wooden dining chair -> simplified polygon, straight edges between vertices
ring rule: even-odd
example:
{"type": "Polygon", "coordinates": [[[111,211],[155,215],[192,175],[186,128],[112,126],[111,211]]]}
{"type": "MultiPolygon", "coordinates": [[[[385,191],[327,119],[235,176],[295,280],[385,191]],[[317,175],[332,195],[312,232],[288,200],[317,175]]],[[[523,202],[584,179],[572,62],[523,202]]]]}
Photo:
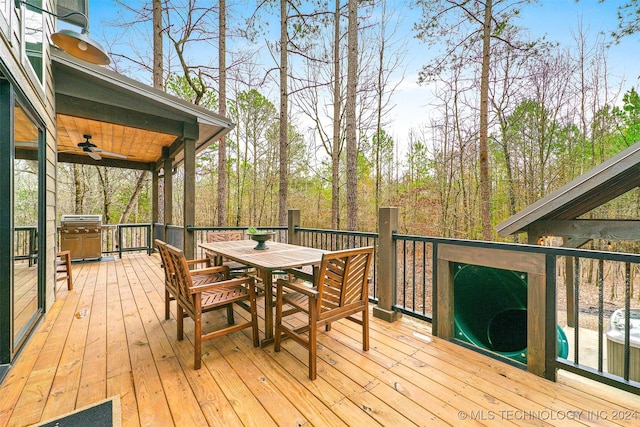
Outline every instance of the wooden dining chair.
{"type": "Polygon", "coordinates": [[[185,312],[194,322],[194,369],[200,369],[201,365],[202,341],[211,339],[250,327],[252,328],[253,343],[256,348],[259,344],[257,309],[256,302],[255,279],[250,276],[240,278],[228,279],[228,268],[224,266],[213,267],[210,269],[218,269],[224,273],[218,281],[212,280],[197,283],[193,282],[198,276],[192,275],[183,251],[170,245],[166,245],[167,253],[173,266],[177,291],[177,340],[182,340],[184,336],[183,325],[185,312]],[[227,326],[204,334],[202,324],[202,313],[220,308],[227,308],[227,326]],[[248,301],[251,320],[236,325],[231,315],[233,311],[233,303],[239,304],[248,301]]]}
{"type": "Polygon", "coordinates": [[[69,249],[64,251],[59,251],[56,255],[56,281],[66,281],[68,291],[73,289],[71,262],[71,255],[69,249]]]}
{"type": "MultiPolygon", "coordinates": [[[[323,325],[328,332],[331,328],[331,323],[344,317],[362,326],[362,338],[363,350],[367,351],[369,347],[368,296],[369,273],[373,256],[373,247],[360,248],[331,252],[324,254],[319,268],[313,279],[313,286],[306,285],[297,281],[293,282],[283,279],[277,280],[275,341],[273,350],[280,352],[282,335],[289,337],[306,348],[309,353],[309,378],[313,381],[316,377],[317,329],[323,325]],[[304,326],[295,328],[285,325],[282,320],[301,312],[305,313],[308,321],[304,326]],[[358,313],[362,313],[360,319],[352,316],[358,313]]],[[[289,324],[299,324],[294,321],[289,324]]]]}
{"type": "MultiPolygon", "coordinates": [[[[154,240],[160,256],[163,269],[165,273],[165,318],[167,321],[170,317],[170,302],[174,300],[177,293],[177,286],[175,282],[175,268],[173,265],[166,249],[167,243],[158,239],[154,240]]],[[[201,259],[191,260],[187,261],[195,283],[200,283],[210,281],[217,280],[220,275],[224,273],[224,269],[212,268],[211,261],[208,257],[201,259]],[[194,268],[194,267],[203,266],[200,268],[194,268]]]]}
{"type": "MultiPolygon", "coordinates": [[[[241,273],[246,273],[252,270],[252,267],[242,263],[224,258],[213,253],[211,251],[205,250],[206,255],[210,258],[215,265],[223,265],[227,266],[232,274],[241,273]]],[[[206,235],[207,242],[216,242],[237,241],[245,239],[243,230],[216,230],[214,231],[209,231],[206,235]]]]}

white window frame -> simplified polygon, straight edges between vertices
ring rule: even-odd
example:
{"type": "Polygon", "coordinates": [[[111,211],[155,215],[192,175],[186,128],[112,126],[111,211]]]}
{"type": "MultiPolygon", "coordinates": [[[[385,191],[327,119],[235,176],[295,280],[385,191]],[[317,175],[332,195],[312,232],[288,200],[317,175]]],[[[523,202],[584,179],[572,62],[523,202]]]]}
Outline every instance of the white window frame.
{"type": "MultiPolygon", "coordinates": [[[[37,83],[38,87],[44,89],[46,81],[45,51],[45,47],[49,40],[45,34],[45,17],[43,12],[31,12],[26,10],[26,5],[22,3],[20,5],[20,20],[21,26],[20,30],[21,42],[21,61],[27,73],[32,80],[37,83]],[[27,54],[26,25],[27,17],[27,13],[35,13],[40,15],[41,26],[40,33],[42,37],[42,68],[40,71],[42,78],[38,75],[38,73],[27,54]]],[[[47,0],[41,0],[41,4],[44,6],[47,0]]],[[[11,0],[7,0],[12,3],[14,2],[11,0]]]]}

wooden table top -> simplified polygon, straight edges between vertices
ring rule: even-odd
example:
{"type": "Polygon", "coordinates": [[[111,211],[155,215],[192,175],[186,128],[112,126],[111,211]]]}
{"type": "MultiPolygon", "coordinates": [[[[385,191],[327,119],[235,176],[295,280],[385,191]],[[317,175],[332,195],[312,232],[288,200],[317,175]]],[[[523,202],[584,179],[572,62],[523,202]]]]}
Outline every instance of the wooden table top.
{"type": "Polygon", "coordinates": [[[215,253],[226,258],[261,269],[268,270],[276,270],[320,264],[323,254],[328,251],[296,245],[267,241],[268,250],[255,250],[257,242],[250,240],[240,240],[238,241],[233,241],[200,243],[199,246],[204,249],[215,253]]]}

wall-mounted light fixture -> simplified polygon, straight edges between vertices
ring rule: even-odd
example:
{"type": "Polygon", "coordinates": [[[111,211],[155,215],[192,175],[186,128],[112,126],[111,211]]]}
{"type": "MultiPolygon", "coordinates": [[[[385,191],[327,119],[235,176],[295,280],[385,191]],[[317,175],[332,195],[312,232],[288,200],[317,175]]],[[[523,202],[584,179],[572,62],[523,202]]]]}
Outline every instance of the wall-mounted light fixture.
{"type": "Polygon", "coordinates": [[[15,0],[15,7],[19,8],[22,3],[29,7],[58,18],[65,18],[74,15],[78,15],[84,18],[85,24],[81,33],[66,29],[61,30],[51,35],[52,42],[61,49],[75,57],[94,64],[103,65],[107,65],[111,62],[109,56],[99,43],[90,38],[88,29],[89,25],[87,17],[83,14],[79,12],[73,12],[63,15],[59,15],[41,8],[33,5],[25,0],[15,0]]]}

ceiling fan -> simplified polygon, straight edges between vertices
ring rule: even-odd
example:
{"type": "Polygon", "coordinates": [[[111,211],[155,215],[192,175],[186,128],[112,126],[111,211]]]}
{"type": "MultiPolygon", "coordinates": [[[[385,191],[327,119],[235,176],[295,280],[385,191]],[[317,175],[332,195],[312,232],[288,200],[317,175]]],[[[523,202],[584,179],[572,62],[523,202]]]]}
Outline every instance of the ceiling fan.
{"type": "Polygon", "coordinates": [[[86,134],[82,136],[85,138],[85,141],[78,143],[77,146],[82,149],[82,151],[86,153],[95,160],[101,160],[102,158],[101,154],[110,157],[118,158],[127,160],[128,156],[117,153],[109,152],[102,149],[98,147],[94,144],[90,142],[91,136],[86,134]]]}

